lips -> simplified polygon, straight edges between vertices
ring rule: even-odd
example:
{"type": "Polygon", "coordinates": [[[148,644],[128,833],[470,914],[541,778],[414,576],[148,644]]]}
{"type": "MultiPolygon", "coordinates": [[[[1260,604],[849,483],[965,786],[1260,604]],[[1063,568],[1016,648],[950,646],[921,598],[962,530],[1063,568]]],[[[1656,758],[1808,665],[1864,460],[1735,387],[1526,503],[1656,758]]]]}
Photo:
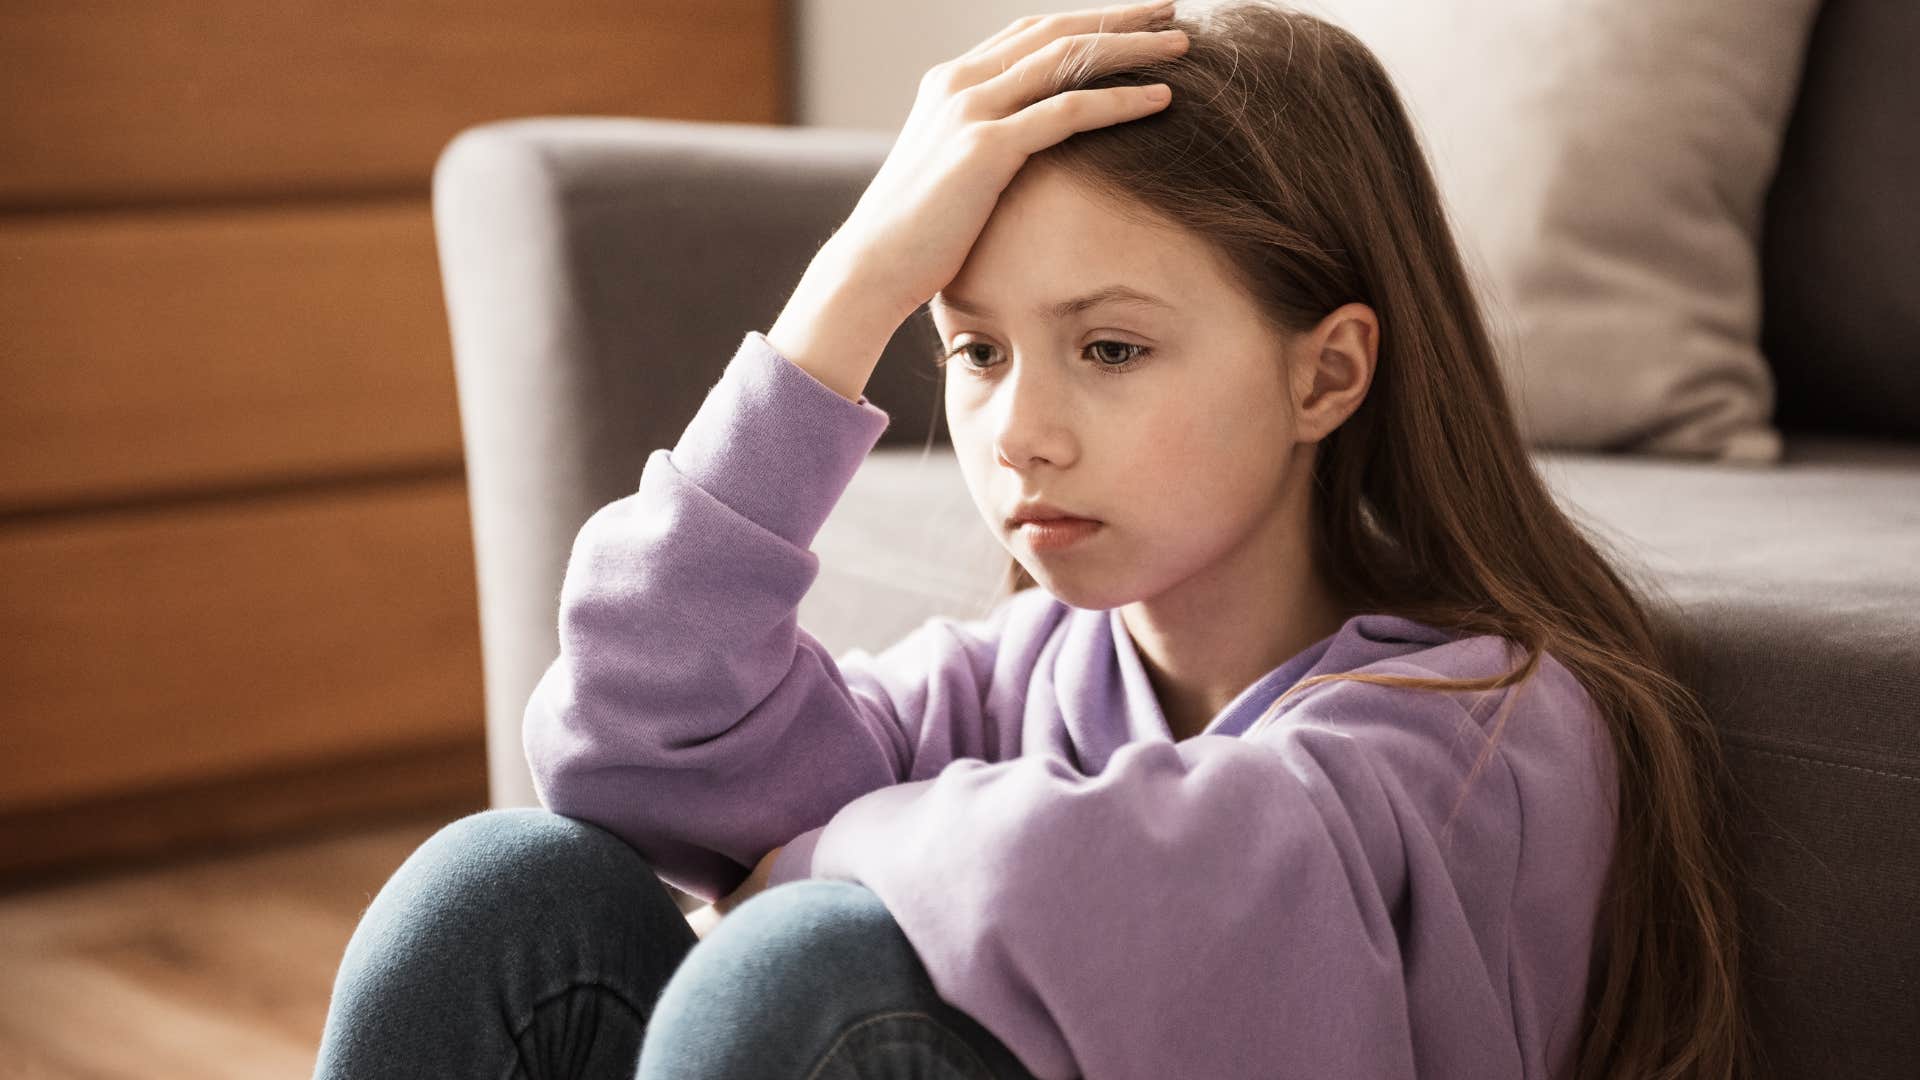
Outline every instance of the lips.
{"type": "Polygon", "coordinates": [[[1031,520],[1016,526],[1014,531],[1035,552],[1053,552],[1072,547],[1088,539],[1104,527],[1100,522],[1090,519],[1054,518],[1043,520],[1031,520]]]}
{"type": "Polygon", "coordinates": [[[1023,506],[1007,519],[1007,528],[1012,529],[1029,522],[1039,524],[1054,522],[1066,523],[1079,522],[1097,523],[1097,519],[1086,518],[1050,504],[1034,501],[1023,506]]]}

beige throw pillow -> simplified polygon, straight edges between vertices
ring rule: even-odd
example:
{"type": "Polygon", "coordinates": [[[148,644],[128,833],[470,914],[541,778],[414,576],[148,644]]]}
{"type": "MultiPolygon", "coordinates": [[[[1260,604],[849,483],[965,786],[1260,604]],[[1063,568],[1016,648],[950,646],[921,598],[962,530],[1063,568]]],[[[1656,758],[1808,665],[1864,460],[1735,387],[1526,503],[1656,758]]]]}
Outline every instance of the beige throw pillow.
{"type": "MultiPolygon", "coordinates": [[[[1300,0],[1295,6],[1351,30],[1378,55],[1410,108],[1483,303],[1524,434],[1534,447],[1621,451],[1761,464],[1778,461],[1782,443],[1773,422],[1774,383],[1758,346],[1760,326],[1759,226],[1817,5],[1809,0],[1300,0]]],[[[1216,4],[1189,0],[1181,11],[1199,15],[1216,4]]]]}

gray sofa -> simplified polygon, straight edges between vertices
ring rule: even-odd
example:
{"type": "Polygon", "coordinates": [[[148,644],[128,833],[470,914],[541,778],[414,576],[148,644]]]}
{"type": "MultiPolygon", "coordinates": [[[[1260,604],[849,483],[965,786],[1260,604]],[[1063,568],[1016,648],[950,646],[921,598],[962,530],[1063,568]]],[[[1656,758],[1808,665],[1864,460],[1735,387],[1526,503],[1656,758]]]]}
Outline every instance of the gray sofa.
{"type": "MultiPolygon", "coordinates": [[[[1635,576],[1656,586],[1655,611],[1686,648],[1686,673],[1723,731],[1734,773],[1749,985],[1772,1077],[1920,1077],[1920,502],[1920,130],[1911,57],[1920,51],[1920,7],[1889,2],[1830,2],[1817,26],[1765,222],[1766,350],[1777,380],[1787,459],[1775,469],[1587,452],[1536,451],[1536,462],[1561,500],[1635,576]]],[[[574,533],[595,509],[634,490],[647,452],[673,443],[747,330],[768,327],[815,250],[846,215],[887,152],[891,137],[861,132],[590,117],[539,117],[480,125],[459,134],[442,153],[434,178],[434,211],[457,367],[481,605],[493,804],[534,804],[518,728],[531,687],[556,654],[557,597],[574,533]]],[[[933,334],[923,309],[897,333],[867,392],[893,422],[816,542],[822,573],[801,608],[801,623],[835,650],[880,649],[933,613],[984,614],[1001,596],[1002,550],[975,513],[948,448],[933,374],[917,355],[933,334]]]]}

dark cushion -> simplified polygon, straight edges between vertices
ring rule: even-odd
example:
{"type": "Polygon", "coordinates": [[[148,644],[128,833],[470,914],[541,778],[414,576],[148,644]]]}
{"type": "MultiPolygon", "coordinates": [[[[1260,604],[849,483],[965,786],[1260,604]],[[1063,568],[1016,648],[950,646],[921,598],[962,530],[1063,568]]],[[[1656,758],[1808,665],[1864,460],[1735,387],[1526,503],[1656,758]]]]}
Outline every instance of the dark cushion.
{"type": "Polygon", "coordinates": [[[1863,433],[1920,435],[1920,231],[1920,4],[1910,0],[1826,0],[1812,32],[1798,99],[1785,134],[1781,160],[1765,206],[1762,233],[1763,315],[1762,348],[1776,376],[1775,424],[1784,431],[1822,429],[1863,433]]]}

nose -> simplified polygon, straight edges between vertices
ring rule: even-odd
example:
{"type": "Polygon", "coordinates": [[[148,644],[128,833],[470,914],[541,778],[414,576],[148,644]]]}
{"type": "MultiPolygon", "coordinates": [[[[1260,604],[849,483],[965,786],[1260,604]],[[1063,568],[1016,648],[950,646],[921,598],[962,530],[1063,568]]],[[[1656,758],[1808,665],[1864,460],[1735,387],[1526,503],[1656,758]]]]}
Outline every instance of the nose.
{"type": "Polygon", "coordinates": [[[995,423],[993,440],[998,464],[1015,469],[1026,469],[1043,462],[1060,468],[1070,464],[1077,451],[1071,425],[1070,379],[1054,365],[1029,360],[1015,364],[994,392],[995,423]]]}

